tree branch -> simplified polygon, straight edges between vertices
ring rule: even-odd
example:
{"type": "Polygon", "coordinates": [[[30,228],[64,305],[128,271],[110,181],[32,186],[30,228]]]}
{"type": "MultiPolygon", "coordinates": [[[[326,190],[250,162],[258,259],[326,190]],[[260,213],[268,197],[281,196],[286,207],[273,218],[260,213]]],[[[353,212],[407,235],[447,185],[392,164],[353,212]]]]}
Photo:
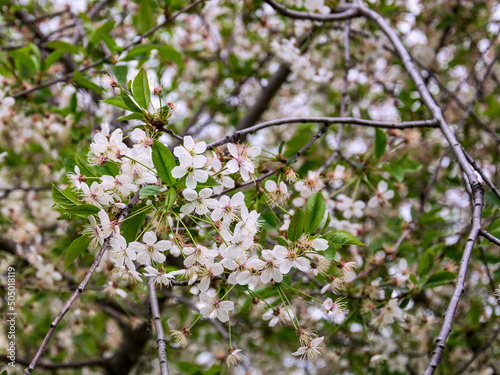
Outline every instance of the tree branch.
{"type": "Polygon", "coordinates": [[[237,131],[218,141],[211,143],[206,148],[210,150],[227,143],[236,142],[247,135],[269,127],[284,125],[288,124],[309,123],[340,124],[345,124],[381,128],[395,129],[418,128],[434,128],[439,126],[438,120],[411,121],[398,123],[394,122],[359,119],[351,117],[289,117],[291,118],[286,118],[268,121],[243,130],[237,131]]]}
{"type": "Polygon", "coordinates": [[[156,277],[152,276],[148,278],[149,297],[153,321],[155,328],[157,336],[157,347],[159,358],[160,367],[160,371],[162,375],[169,375],[167,356],[166,349],[167,343],[165,335],[162,324],[161,317],[158,300],[156,292],[155,282],[155,278],[156,277]]]}
{"type": "MultiPolygon", "coordinates": [[[[65,362],[57,363],[55,362],[41,361],[37,364],[39,368],[50,369],[75,369],[85,367],[109,367],[109,361],[104,358],[91,358],[77,361],[65,362]]],[[[16,357],[16,364],[25,365],[29,365],[30,361],[26,359],[16,357]]],[[[0,362],[6,363],[11,362],[5,355],[0,355],[0,362]]]]}
{"type": "Polygon", "coordinates": [[[309,20],[320,21],[324,22],[331,21],[347,20],[358,16],[359,14],[358,10],[354,8],[347,9],[338,13],[323,14],[291,10],[280,4],[274,0],[263,0],[267,3],[272,7],[278,12],[285,16],[296,19],[309,20]]]}

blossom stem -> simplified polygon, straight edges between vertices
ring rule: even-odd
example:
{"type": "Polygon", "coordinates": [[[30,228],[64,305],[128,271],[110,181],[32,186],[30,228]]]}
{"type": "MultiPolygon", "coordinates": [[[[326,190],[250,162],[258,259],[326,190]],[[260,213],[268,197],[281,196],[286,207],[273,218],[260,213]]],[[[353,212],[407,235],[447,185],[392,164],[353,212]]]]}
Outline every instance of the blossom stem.
{"type": "Polygon", "coordinates": [[[190,238],[195,246],[197,245],[197,243],[194,239],[191,233],[187,227],[183,222],[179,216],[177,215],[179,214],[174,213],[174,215],[181,224],[186,230],[190,238]]]}
{"type": "Polygon", "coordinates": [[[298,293],[299,293],[316,301],[322,304],[323,302],[320,300],[310,295],[299,290],[295,288],[290,285],[283,283],[280,284],[283,285],[293,290],[298,293]]]}
{"type": "MultiPolygon", "coordinates": [[[[195,219],[196,219],[195,217],[189,214],[188,213],[188,217],[204,231],[216,244],[217,242],[217,241],[208,231],[208,230],[200,225],[199,224],[195,219]]],[[[200,220],[203,222],[206,222],[202,220],[200,220]]]]}
{"type": "Polygon", "coordinates": [[[281,293],[287,302],[290,307],[290,311],[291,310],[294,317],[297,323],[298,327],[300,327],[300,322],[299,322],[297,317],[288,298],[282,288],[280,283],[280,285],[278,285],[278,288],[281,293]]]}
{"type": "Polygon", "coordinates": [[[197,318],[195,320],[188,329],[190,331],[197,322],[198,322],[202,315],[200,314],[198,314],[197,318]]]}
{"type": "Polygon", "coordinates": [[[156,211],[156,212],[153,217],[148,224],[141,232],[136,238],[135,241],[137,241],[151,226],[153,222],[156,218],[160,211],[156,211]]]}
{"type": "Polygon", "coordinates": [[[265,196],[264,200],[265,199],[266,204],[268,207],[271,213],[277,221],[281,224],[283,224],[283,223],[279,218],[274,211],[266,198],[265,196]]]}
{"type": "MultiPolygon", "coordinates": [[[[300,324],[298,328],[294,320],[294,318],[288,309],[287,304],[281,292],[280,286],[278,285],[276,285],[281,299],[286,310],[295,329],[298,329],[300,326],[300,324]]],[[[294,315],[293,311],[292,309],[292,312],[294,315]]]]}
{"type": "Polygon", "coordinates": [[[366,176],[363,179],[363,180],[372,190],[376,192],[377,190],[373,185],[368,179],[366,176]]]}
{"type": "Polygon", "coordinates": [[[143,212],[148,211],[152,208],[150,207],[152,206],[148,205],[144,207],[137,210],[132,214],[129,216],[128,216],[123,220],[119,223],[121,224],[127,220],[136,216],[143,213],[143,212]]]}
{"type": "Polygon", "coordinates": [[[355,202],[356,200],[357,195],[359,188],[361,180],[361,178],[357,178],[356,180],[356,184],[354,188],[354,191],[352,197],[352,201],[355,202]]]}
{"type": "Polygon", "coordinates": [[[285,213],[291,216],[292,214],[290,212],[280,205],[278,203],[274,202],[275,206],[282,210],[285,213]]]}
{"type": "MultiPolygon", "coordinates": [[[[183,252],[182,246],[180,246],[180,244],[177,239],[175,235],[173,235],[174,240],[176,244],[179,248],[180,251],[184,259],[186,258],[185,254],[183,252]]],[[[174,233],[173,229],[172,228],[168,219],[167,217],[166,222],[171,232],[174,233]]],[[[178,226],[178,222],[175,234],[176,233],[177,235],[178,226]]]]}
{"type": "Polygon", "coordinates": [[[254,291],[250,289],[248,289],[249,293],[256,297],[260,300],[265,303],[267,307],[273,309],[273,308],[266,300],[262,298],[254,291]]]}
{"type": "Polygon", "coordinates": [[[339,188],[334,191],[330,194],[331,199],[332,198],[338,194],[340,193],[351,185],[355,182],[355,180],[354,178],[347,182],[339,188]]]}
{"type": "Polygon", "coordinates": [[[144,164],[130,157],[125,155],[124,157],[129,159],[137,163],[146,168],[153,173],[154,173],[155,176],[157,176],[157,172],[153,170],[144,164]]]}
{"type": "Polygon", "coordinates": [[[229,341],[229,345],[230,349],[232,349],[231,336],[231,327],[230,318],[228,321],[228,331],[229,341]]]}
{"type": "Polygon", "coordinates": [[[208,215],[209,214],[205,214],[209,222],[213,227],[219,235],[226,246],[230,246],[228,244],[213,221],[212,220],[208,215]]]}
{"type": "Polygon", "coordinates": [[[221,297],[221,300],[223,300],[236,285],[237,284],[233,284],[230,288],[224,295],[225,296],[221,297]]]}

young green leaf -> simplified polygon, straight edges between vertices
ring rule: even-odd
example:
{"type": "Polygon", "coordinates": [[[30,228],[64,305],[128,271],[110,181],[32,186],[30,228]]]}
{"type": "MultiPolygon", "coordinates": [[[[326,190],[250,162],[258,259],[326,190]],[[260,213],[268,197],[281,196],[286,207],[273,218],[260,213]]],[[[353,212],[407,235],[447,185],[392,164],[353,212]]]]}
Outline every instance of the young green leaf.
{"type": "Polygon", "coordinates": [[[86,218],[90,215],[93,215],[99,212],[100,210],[99,208],[91,204],[82,204],[75,207],[70,208],[66,209],[66,213],[77,216],[86,218]]]}
{"type": "Polygon", "coordinates": [[[310,196],[306,204],[305,210],[304,221],[304,231],[307,233],[311,233],[315,231],[323,219],[326,209],[326,202],[323,196],[321,191],[319,191],[310,196]]]}
{"type": "Polygon", "coordinates": [[[126,91],[122,91],[122,92],[121,96],[123,101],[129,110],[133,111],[131,112],[143,113],[142,109],[138,106],[130,96],[130,94],[126,91]]]}
{"type": "Polygon", "coordinates": [[[165,145],[158,141],[155,141],[152,147],[152,155],[153,163],[161,180],[169,186],[173,186],[177,180],[171,176],[171,170],[176,166],[174,157],[170,151],[165,145]]]}
{"type": "Polygon", "coordinates": [[[141,113],[131,113],[131,114],[118,117],[117,120],[118,121],[139,120],[143,120],[144,119],[144,115],[141,113]]]}
{"type": "Polygon", "coordinates": [[[299,239],[302,234],[303,234],[304,230],[304,213],[301,209],[297,209],[297,210],[292,217],[289,226],[287,233],[288,237],[289,240],[293,242],[299,239]]]}
{"type": "Polygon", "coordinates": [[[74,54],[77,54],[81,52],[79,47],[71,43],[60,40],[55,40],[46,44],[46,45],[49,49],[58,50],[74,54]]]}
{"type": "Polygon", "coordinates": [[[382,129],[376,128],[375,141],[375,158],[378,159],[385,153],[387,142],[387,138],[386,133],[382,129]]]}
{"type": "Polygon", "coordinates": [[[111,70],[117,81],[121,86],[126,86],[126,81],[128,70],[128,66],[126,65],[111,65],[111,70]]]}
{"type": "Polygon", "coordinates": [[[356,238],[356,237],[349,233],[345,231],[341,230],[337,230],[328,233],[322,236],[325,240],[326,239],[333,244],[340,245],[349,245],[366,246],[361,242],[356,238]]]}
{"type": "Polygon", "coordinates": [[[124,101],[122,96],[121,95],[119,96],[114,96],[101,101],[101,102],[109,104],[128,110],[132,110],[124,101]]]}
{"type": "Polygon", "coordinates": [[[209,175],[207,181],[203,183],[198,183],[197,185],[197,189],[200,188],[200,189],[202,188],[218,186],[220,185],[213,177],[209,175]]]}
{"type": "Polygon", "coordinates": [[[147,214],[153,206],[150,204],[149,208],[137,214],[136,215],[136,211],[144,207],[136,207],[133,209],[131,211],[128,218],[122,223],[120,227],[120,231],[123,237],[129,242],[135,241],[138,234],[143,225],[147,214]]]}
{"type": "Polygon", "coordinates": [[[77,85],[83,88],[91,90],[99,94],[103,91],[102,90],[101,87],[100,87],[86,78],[80,73],[76,70],[73,74],[73,79],[77,85]]]}
{"type": "Polygon", "coordinates": [[[426,250],[428,251],[425,251],[420,259],[418,266],[417,272],[420,277],[422,277],[426,275],[431,269],[433,265],[434,259],[434,255],[430,252],[432,251],[426,250]]]}
{"type": "Polygon", "coordinates": [[[148,110],[151,98],[151,96],[148,79],[146,71],[142,68],[139,72],[135,78],[133,82],[133,94],[134,98],[139,105],[144,109],[148,110]]]}
{"type": "Polygon", "coordinates": [[[80,173],[81,173],[88,177],[97,177],[94,170],[90,167],[86,161],[79,152],[75,152],[75,161],[78,166],[80,169],[80,173]]]}
{"type": "Polygon", "coordinates": [[[457,278],[457,274],[449,271],[443,270],[435,273],[429,278],[422,288],[423,289],[432,288],[446,284],[452,282],[457,278]]]}
{"type": "Polygon", "coordinates": [[[86,235],[78,238],[73,241],[70,245],[66,252],[65,257],[64,263],[65,265],[64,270],[66,270],[81,253],[86,250],[91,242],[91,238],[86,235]]]}
{"type": "Polygon", "coordinates": [[[174,205],[176,201],[177,197],[177,193],[174,188],[170,188],[167,192],[167,196],[165,200],[164,207],[167,211],[171,209],[174,205]]]}
{"type": "Polygon", "coordinates": [[[184,63],[182,54],[171,46],[160,46],[162,47],[158,47],[158,51],[161,57],[172,61],[175,63],[182,69],[184,68],[184,63]]]}
{"type": "Polygon", "coordinates": [[[43,63],[43,70],[45,71],[51,66],[55,63],[64,55],[65,51],[63,50],[56,50],[52,52],[46,57],[46,58],[43,63]]]}
{"type": "Polygon", "coordinates": [[[323,254],[327,259],[332,260],[334,259],[336,255],[336,251],[340,248],[341,248],[341,245],[336,245],[330,242],[328,242],[329,247],[325,250],[323,254]]]}
{"type": "Polygon", "coordinates": [[[52,185],[52,197],[54,204],[61,208],[66,210],[67,209],[72,208],[81,204],[76,198],[67,192],[59,190],[53,183],[52,185]]]}
{"type": "Polygon", "coordinates": [[[146,186],[140,190],[140,199],[144,198],[142,197],[153,196],[157,194],[158,194],[161,188],[161,186],[155,185],[148,185],[150,186],[146,186]]]}

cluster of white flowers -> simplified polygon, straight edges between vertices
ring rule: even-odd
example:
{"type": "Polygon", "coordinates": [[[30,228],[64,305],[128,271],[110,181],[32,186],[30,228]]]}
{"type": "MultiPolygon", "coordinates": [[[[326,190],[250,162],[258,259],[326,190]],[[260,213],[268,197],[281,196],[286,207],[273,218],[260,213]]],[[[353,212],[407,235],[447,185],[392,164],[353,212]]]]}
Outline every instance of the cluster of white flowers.
{"type": "MultiPolygon", "coordinates": [[[[101,131],[95,135],[88,158],[91,165],[104,165],[115,164],[119,167],[117,175],[104,175],[89,185],[90,176],[85,176],[78,167],[67,177],[82,201],[100,208],[97,218],[89,216],[90,223],[83,233],[91,237],[94,247],[110,237],[110,249],[108,257],[114,266],[113,275],[127,282],[139,282],[146,276],[159,286],[170,286],[176,282],[176,277],[184,278],[190,286],[198,281],[200,314],[204,318],[215,318],[223,322],[229,321],[229,312],[235,309],[234,303],[226,298],[230,290],[237,285],[248,286],[250,291],[272,282],[279,283],[294,269],[314,275],[323,274],[330,280],[321,292],[336,292],[343,284],[355,278],[355,263],[336,259],[340,276],[326,275],[331,263],[322,253],[329,248],[329,242],[319,234],[303,233],[294,241],[281,242],[266,250],[257,240],[262,224],[259,212],[248,207],[243,192],[238,192],[231,196],[223,193],[225,188],[235,188],[235,179],[249,181],[255,173],[255,159],[261,152],[259,147],[228,143],[226,155],[220,149],[206,157],[207,146],[205,142],[198,142],[189,136],[184,137],[183,144],[175,147],[173,153],[179,160],[171,171],[172,177],[179,180],[175,206],[179,211],[170,212],[156,227],[156,231],[161,225],[170,229],[163,234],[169,239],[158,240],[155,230],[143,232],[142,241],[129,242],[120,234],[119,223],[110,219],[108,212],[117,213],[129,196],[146,185],[159,185],[152,149],[155,136],[135,128],[130,137],[135,143],[131,149],[123,141],[123,134],[120,129],[110,133],[108,124],[104,124],[101,131]],[[167,251],[173,256],[183,255],[184,269],[168,272],[164,271],[167,251]],[[231,288],[223,297],[210,286],[224,274],[231,288]],[[205,231],[208,237],[197,242],[190,232],[197,228],[205,231]],[[195,227],[187,228],[182,220],[190,220],[195,227]],[[185,232],[178,232],[179,225],[184,226],[185,232]],[[206,227],[218,234],[210,235],[206,227]],[[213,179],[208,187],[201,185],[210,182],[209,178],[213,179]],[[213,180],[220,185],[214,187],[213,180]]],[[[332,200],[319,173],[311,170],[304,180],[297,181],[297,176],[292,171],[284,174],[285,180],[266,180],[263,192],[269,204],[285,204],[291,194],[285,181],[295,182],[293,190],[301,196],[292,200],[295,207],[304,207],[312,193],[321,192],[330,212],[336,208],[346,219],[362,216],[365,204],[341,194],[332,200]]],[[[324,351],[319,345],[324,339],[298,326],[298,330],[302,346],[294,355],[312,359],[324,351]]],[[[323,310],[338,325],[345,320],[347,308],[343,300],[327,298],[322,305],[323,310]]],[[[283,304],[261,312],[263,320],[269,320],[270,327],[287,320],[288,308],[283,300],[283,304]]],[[[394,194],[383,180],[369,206],[384,205],[394,194]]],[[[336,168],[335,186],[343,186],[343,170],[336,168]]],[[[174,187],[158,189],[161,194],[174,187]]],[[[280,230],[287,230],[286,222],[280,230]]],[[[391,321],[386,313],[386,322],[391,321]]]]}

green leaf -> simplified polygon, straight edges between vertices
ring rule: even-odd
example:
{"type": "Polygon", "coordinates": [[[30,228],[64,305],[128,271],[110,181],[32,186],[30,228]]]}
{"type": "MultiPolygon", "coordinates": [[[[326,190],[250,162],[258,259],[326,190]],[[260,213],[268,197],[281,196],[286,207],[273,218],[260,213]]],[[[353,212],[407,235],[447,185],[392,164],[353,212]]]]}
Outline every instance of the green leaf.
{"type": "Polygon", "coordinates": [[[376,128],[375,141],[375,158],[378,159],[385,153],[387,142],[387,138],[386,133],[382,129],[376,128]]]}
{"type": "Polygon", "coordinates": [[[160,55],[160,56],[164,58],[172,61],[175,63],[182,69],[184,68],[184,62],[182,54],[174,48],[170,46],[162,46],[157,48],[160,55]]]}
{"type": "Polygon", "coordinates": [[[307,233],[311,233],[315,231],[323,219],[326,209],[326,202],[321,191],[320,190],[309,197],[305,207],[304,224],[304,231],[307,233]]]}
{"type": "Polygon", "coordinates": [[[55,40],[48,43],[47,42],[47,47],[51,49],[58,50],[59,50],[73,54],[78,54],[81,52],[78,46],[75,45],[61,40],[55,40]]]}
{"type": "Polygon", "coordinates": [[[341,230],[337,230],[328,233],[322,236],[325,240],[326,239],[333,244],[340,245],[349,245],[366,246],[361,242],[354,236],[348,232],[341,230]]]}
{"type": "Polygon", "coordinates": [[[157,46],[150,44],[142,44],[144,45],[139,45],[132,48],[128,51],[126,56],[121,60],[124,61],[128,61],[140,59],[142,57],[143,57],[147,58],[152,50],[157,48],[157,46]]]}
{"type": "Polygon", "coordinates": [[[151,96],[148,79],[146,71],[142,68],[139,72],[135,78],[133,82],[133,94],[134,98],[139,105],[144,109],[148,110],[150,102],[150,98],[151,96]]]}
{"type": "Polygon", "coordinates": [[[425,251],[420,259],[418,266],[417,272],[420,277],[422,277],[426,275],[431,269],[433,265],[434,259],[434,255],[430,250],[426,250],[428,251],[425,251]]]}
{"type": "Polygon", "coordinates": [[[111,70],[117,81],[121,86],[126,86],[126,82],[128,71],[128,66],[126,65],[111,65],[111,70]]]}
{"type": "Polygon", "coordinates": [[[342,245],[336,245],[328,241],[329,247],[325,250],[323,254],[327,259],[332,260],[335,258],[337,250],[342,247],[340,246],[342,245]]]}
{"type": "Polygon", "coordinates": [[[144,119],[144,115],[139,113],[131,113],[131,114],[118,117],[117,120],[118,121],[139,120],[143,120],[144,119]]]}
{"type": "Polygon", "coordinates": [[[93,215],[99,212],[100,210],[99,208],[91,204],[82,204],[75,207],[70,208],[66,209],[66,213],[77,216],[86,218],[90,215],[93,215]]]}
{"type": "Polygon", "coordinates": [[[53,183],[52,186],[52,197],[54,204],[55,204],[59,207],[65,210],[71,208],[72,208],[81,204],[74,196],[70,194],[66,191],[62,191],[57,188],[53,183]]]}
{"type": "Polygon", "coordinates": [[[87,163],[85,159],[83,158],[79,152],[75,152],[75,161],[78,166],[80,169],[80,173],[81,173],[88,177],[97,177],[96,173],[95,173],[87,163]]]}
{"type": "Polygon", "coordinates": [[[294,242],[299,239],[303,232],[304,224],[304,213],[301,209],[297,209],[297,210],[292,217],[290,222],[289,227],[287,232],[288,238],[290,241],[294,242]]]}
{"type": "Polygon", "coordinates": [[[130,95],[127,91],[122,90],[122,95],[121,93],[122,99],[123,101],[128,108],[128,109],[132,111],[132,112],[143,113],[142,109],[134,102],[130,95]]]}
{"type": "Polygon", "coordinates": [[[170,188],[167,192],[167,196],[165,200],[164,207],[168,212],[174,205],[177,199],[177,193],[174,188],[170,188]]]}
{"type": "Polygon", "coordinates": [[[176,166],[174,157],[170,151],[165,145],[158,141],[154,141],[152,148],[152,155],[153,163],[161,180],[169,186],[173,186],[177,180],[171,176],[171,170],[176,166]]]}
{"type": "Polygon", "coordinates": [[[65,257],[64,263],[65,265],[64,270],[66,270],[81,253],[87,249],[92,240],[89,236],[85,235],[74,240],[70,245],[66,252],[65,257]]]}
{"type": "Polygon", "coordinates": [[[73,79],[77,85],[83,88],[88,89],[100,94],[102,90],[99,86],[87,79],[80,73],[76,70],[73,75],[73,79]]]}
{"type": "Polygon", "coordinates": [[[213,177],[209,175],[207,181],[203,183],[198,183],[196,188],[198,189],[202,189],[202,188],[218,186],[220,185],[213,177]]]}
{"type": "Polygon", "coordinates": [[[115,24],[115,21],[107,21],[100,26],[93,32],[89,38],[89,42],[94,46],[96,45],[102,40],[109,34],[113,28],[115,24]]]}
{"type": "Polygon", "coordinates": [[[56,62],[64,55],[65,51],[61,50],[56,50],[52,52],[51,52],[44,61],[43,66],[44,70],[46,70],[56,62]]]}
{"type": "Polygon", "coordinates": [[[288,243],[285,239],[281,237],[277,237],[276,240],[279,245],[286,247],[288,247],[289,244],[288,243]]]}
{"type": "Polygon", "coordinates": [[[139,209],[144,209],[144,207],[141,208],[136,206],[129,214],[130,218],[128,218],[122,223],[120,227],[120,231],[123,237],[129,242],[135,241],[138,234],[145,220],[147,214],[153,206],[151,204],[149,208],[138,214],[134,213],[139,209]]]}
{"type": "Polygon", "coordinates": [[[331,221],[331,217],[330,213],[328,213],[327,218],[320,232],[318,233],[321,233],[325,231],[328,227],[331,221]]]}
{"type": "Polygon", "coordinates": [[[435,273],[429,278],[422,288],[424,289],[437,287],[451,282],[457,278],[457,274],[449,271],[443,270],[435,273]]]}
{"type": "Polygon", "coordinates": [[[159,192],[162,187],[157,185],[150,185],[145,187],[140,190],[140,199],[143,199],[143,197],[152,196],[153,196],[159,193],[159,192]]]}
{"type": "Polygon", "coordinates": [[[383,165],[382,170],[388,171],[398,182],[402,182],[404,178],[405,174],[410,173],[416,172],[422,168],[422,164],[414,160],[410,160],[407,153],[404,157],[396,161],[390,165],[383,165]]]}
{"type": "Polygon", "coordinates": [[[146,32],[152,28],[155,24],[155,18],[150,0],[141,0],[140,3],[138,12],[134,18],[134,25],[138,31],[142,34],[146,32]]]}
{"type": "Polygon", "coordinates": [[[114,96],[101,101],[101,102],[109,104],[128,110],[132,110],[124,101],[122,96],[121,95],[119,96],[114,96]]]}

